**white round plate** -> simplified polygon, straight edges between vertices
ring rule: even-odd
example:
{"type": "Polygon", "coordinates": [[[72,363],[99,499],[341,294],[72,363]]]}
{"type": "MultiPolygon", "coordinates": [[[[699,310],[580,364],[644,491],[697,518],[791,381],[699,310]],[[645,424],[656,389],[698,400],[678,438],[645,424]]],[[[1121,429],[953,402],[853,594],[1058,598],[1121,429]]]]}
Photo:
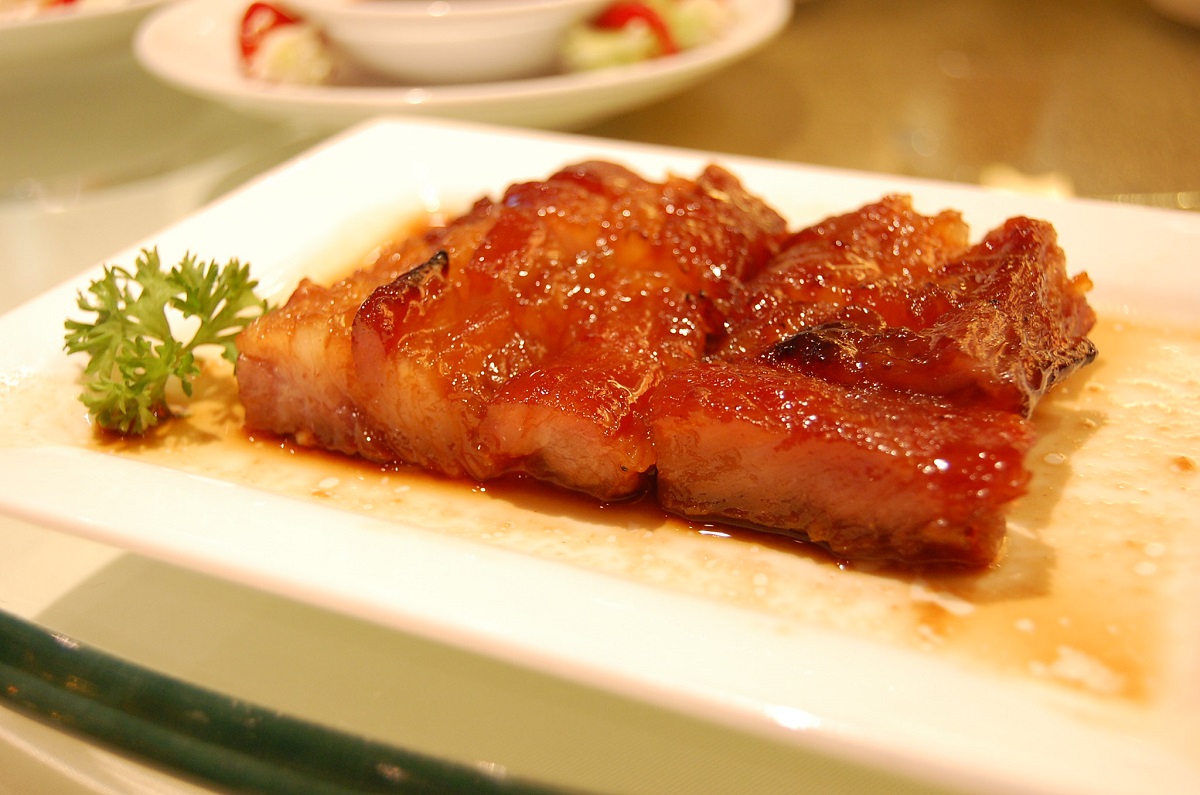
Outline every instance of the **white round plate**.
{"type": "Polygon", "coordinates": [[[24,62],[45,60],[70,54],[75,55],[117,45],[126,46],[133,35],[138,24],[149,11],[162,4],[165,0],[129,0],[125,3],[108,7],[66,7],[59,9],[48,9],[30,18],[0,18],[0,65],[7,69],[20,66],[24,62]]]}
{"type": "Polygon", "coordinates": [[[310,86],[270,84],[248,78],[239,69],[235,44],[237,24],[248,0],[184,0],[161,10],[143,23],[135,38],[135,54],[142,66],[161,79],[181,89],[222,102],[251,113],[335,128],[385,114],[421,115],[550,129],[576,128],[665,97],[742,58],[777,34],[790,18],[794,0],[732,0],[736,11],[734,25],[718,40],[674,56],[593,72],[555,75],[532,79],[467,85],[431,86],[310,86]]]}

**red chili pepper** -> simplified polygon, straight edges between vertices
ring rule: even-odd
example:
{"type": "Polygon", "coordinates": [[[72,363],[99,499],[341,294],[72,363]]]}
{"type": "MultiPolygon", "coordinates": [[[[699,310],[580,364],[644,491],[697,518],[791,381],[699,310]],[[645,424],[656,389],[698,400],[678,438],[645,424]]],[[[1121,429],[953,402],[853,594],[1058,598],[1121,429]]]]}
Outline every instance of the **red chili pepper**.
{"type": "Polygon", "coordinates": [[[300,23],[300,18],[272,4],[265,2],[253,2],[247,9],[242,19],[239,34],[239,45],[243,62],[247,62],[255,55],[268,33],[278,28],[300,23]]]}
{"type": "Polygon", "coordinates": [[[679,51],[668,25],[659,13],[644,3],[633,0],[620,0],[602,11],[593,23],[597,28],[613,30],[621,29],[636,19],[645,22],[658,41],[662,54],[673,54],[679,51]]]}

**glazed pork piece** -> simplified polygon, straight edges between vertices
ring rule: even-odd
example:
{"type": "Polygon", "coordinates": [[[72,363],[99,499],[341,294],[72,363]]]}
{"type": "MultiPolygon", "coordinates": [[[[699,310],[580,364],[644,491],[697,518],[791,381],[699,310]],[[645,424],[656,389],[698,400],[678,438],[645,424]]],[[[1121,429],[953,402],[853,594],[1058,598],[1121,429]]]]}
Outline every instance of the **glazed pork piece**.
{"type": "Polygon", "coordinates": [[[1086,277],[1069,278],[1050,225],[1016,218],[972,246],[963,220],[954,211],[923,217],[898,195],[789,235],[783,218],[719,167],[710,166],[694,180],[672,177],[655,184],[615,164],[592,162],[566,168],[544,181],[515,184],[496,200],[482,199],[460,218],[395,245],[372,266],[326,288],[306,281],[283,307],[259,319],[239,339],[238,379],[249,429],[293,436],[299,443],[478,480],[518,473],[612,501],[651,491],[665,509],[685,517],[739,524],[817,542],[841,557],[984,566],[996,557],[1004,537],[1006,507],[1024,492],[1029,476],[1022,462],[1036,436],[1027,416],[1047,388],[1093,358],[1086,277]]]}
{"type": "Polygon", "coordinates": [[[710,166],[694,180],[673,177],[655,184],[611,163],[586,163],[562,170],[545,181],[513,185],[497,200],[482,199],[462,217],[388,253],[371,269],[327,288],[305,283],[284,307],[260,320],[240,338],[238,377],[249,428],[293,435],[302,443],[362,455],[375,461],[411,463],[453,476],[487,479],[518,472],[605,499],[626,498],[645,490],[655,461],[644,416],[646,396],[668,370],[699,360],[736,287],[764,266],[787,234],[785,221],[720,168],[710,166]]]}
{"type": "Polygon", "coordinates": [[[1029,476],[1021,461],[1035,439],[1032,425],[1013,413],[980,408],[963,409],[929,396],[868,387],[847,387],[768,363],[707,363],[673,374],[655,392],[652,428],[657,456],[657,494],[663,507],[682,516],[772,531],[821,544],[841,559],[876,559],[911,564],[951,563],[983,567],[995,558],[1005,537],[1005,506],[1024,492],[1029,476]]]}
{"type": "Polygon", "coordinates": [[[1068,278],[1053,228],[1043,222],[1014,218],[973,247],[966,246],[966,227],[955,212],[928,218],[915,213],[906,197],[889,198],[797,233],[764,272],[752,279],[729,314],[727,335],[707,361],[673,372],[654,394],[652,417],[660,502],[669,510],[694,518],[714,519],[801,535],[844,557],[984,565],[995,557],[1004,538],[1006,505],[1024,492],[1029,476],[1022,463],[1036,436],[1026,417],[1050,385],[1096,357],[1087,335],[1096,318],[1085,300],[1086,277],[1068,278]]]}
{"type": "Polygon", "coordinates": [[[987,235],[977,246],[968,246],[966,225],[953,210],[929,218],[914,211],[908,196],[892,196],[796,233],[766,270],[749,284],[727,318],[728,333],[712,358],[726,361],[767,356],[775,360],[804,361],[804,370],[828,380],[848,383],[871,382],[910,392],[946,395],[960,403],[975,400],[1028,415],[1045,390],[1096,356],[1086,336],[1096,319],[1085,297],[1090,285],[1084,275],[1069,280],[1053,227],[1044,222],[1015,217],[987,235]]]}

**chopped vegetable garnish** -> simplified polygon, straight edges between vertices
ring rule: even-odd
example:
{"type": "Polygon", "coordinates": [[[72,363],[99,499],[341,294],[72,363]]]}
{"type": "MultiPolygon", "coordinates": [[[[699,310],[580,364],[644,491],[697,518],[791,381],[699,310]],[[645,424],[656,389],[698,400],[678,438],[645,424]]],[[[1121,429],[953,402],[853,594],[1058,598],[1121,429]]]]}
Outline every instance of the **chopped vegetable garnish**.
{"type": "Polygon", "coordinates": [[[302,23],[300,18],[277,6],[266,2],[254,2],[249,5],[242,18],[239,33],[239,46],[243,60],[251,60],[259,49],[267,35],[278,28],[302,23]]]}
{"type": "Polygon", "coordinates": [[[605,9],[596,19],[594,23],[596,28],[604,30],[622,29],[636,20],[646,25],[654,35],[657,40],[661,54],[672,54],[679,51],[669,26],[659,12],[642,2],[633,0],[626,2],[617,2],[605,9]]]}
{"type": "Polygon", "coordinates": [[[617,0],[596,15],[571,27],[563,38],[560,60],[565,71],[584,71],[616,66],[623,66],[681,53],[714,41],[730,25],[732,18],[731,4],[725,0],[617,0]]]}

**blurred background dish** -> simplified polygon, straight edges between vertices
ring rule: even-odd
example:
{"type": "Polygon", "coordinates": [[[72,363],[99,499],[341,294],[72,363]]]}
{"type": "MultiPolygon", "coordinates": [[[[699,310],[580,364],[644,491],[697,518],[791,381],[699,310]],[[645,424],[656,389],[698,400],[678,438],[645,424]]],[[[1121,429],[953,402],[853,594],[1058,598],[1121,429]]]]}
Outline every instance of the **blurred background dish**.
{"type": "Polygon", "coordinates": [[[40,68],[45,60],[81,55],[104,49],[127,46],[139,22],[165,0],[113,0],[107,2],[56,7],[44,9],[33,15],[0,14],[0,80],[12,79],[24,73],[23,67],[40,68]]]}
{"type": "Polygon", "coordinates": [[[335,46],[361,64],[396,81],[409,84],[469,83],[530,77],[548,72],[554,67],[562,39],[569,28],[601,10],[610,0],[321,0],[288,0],[288,7],[321,28],[335,46]]]}
{"type": "Polygon", "coordinates": [[[235,43],[239,24],[248,4],[243,0],[185,0],[158,11],[140,27],[135,42],[135,55],[144,68],[160,79],[187,92],[223,102],[245,112],[318,128],[337,129],[380,114],[421,115],[550,129],[575,129],[674,94],[744,57],[781,32],[792,12],[793,0],[731,0],[731,25],[717,40],[670,56],[609,68],[519,80],[457,85],[399,86],[382,84],[302,85],[272,83],[248,77],[240,67],[235,43]]]}

